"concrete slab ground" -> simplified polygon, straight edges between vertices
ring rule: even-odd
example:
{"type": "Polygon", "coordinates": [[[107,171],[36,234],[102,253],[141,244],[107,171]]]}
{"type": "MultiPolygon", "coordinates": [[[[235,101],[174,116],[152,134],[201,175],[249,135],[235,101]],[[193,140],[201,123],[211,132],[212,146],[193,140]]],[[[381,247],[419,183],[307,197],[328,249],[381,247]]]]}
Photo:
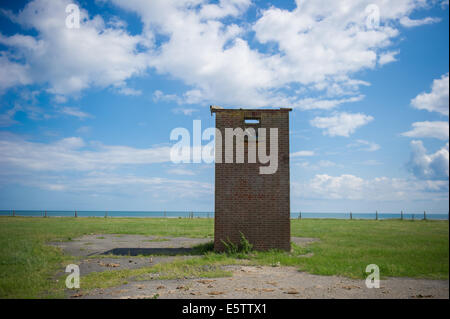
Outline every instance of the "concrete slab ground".
{"type": "MultiPolygon", "coordinates": [[[[67,290],[67,297],[72,298],[171,298],[183,299],[206,298],[231,298],[241,299],[264,298],[300,299],[311,298],[414,298],[449,298],[449,280],[436,280],[401,278],[389,278],[381,281],[380,288],[367,289],[364,280],[332,276],[322,276],[309,274],[292,267],[241,266],[231,265],[222,267],[232,272],[232,278],[203,278],[168,280],[155,279],[143,281],[131,281],[125,285],[106,289],[97,289],[81,293],[67,290]]],[[[65,242],[49,243],[60,248],[64,253],[79,257],[80,272],[82,276],[90,273],[120,269],[135,269],[171,261],[177,258],[199,258],[192,254],[192,246],[211,242],[213,238],[183,238],[134,235],[91,234],[65,242]]],[[[319,240],[315,238],[291,237],[294,243],[303,246],[319,240]]],[[[64,274],[62,269],[60,275],[64,274]]]]}

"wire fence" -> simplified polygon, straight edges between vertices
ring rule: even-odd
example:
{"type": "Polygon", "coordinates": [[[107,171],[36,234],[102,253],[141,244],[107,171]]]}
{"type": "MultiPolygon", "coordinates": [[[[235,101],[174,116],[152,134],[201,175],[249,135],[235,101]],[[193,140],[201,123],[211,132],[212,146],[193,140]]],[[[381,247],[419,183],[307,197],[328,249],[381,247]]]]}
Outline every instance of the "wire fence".
{"type": "MultiPolygon", "coordinates": [[[[116,218],[120,217],[125,218],[186,218],[190,219],[199,218],[214,218],[214,212],[178,211],[80,211],[76,210],[70,211],[24,210],[1,210],[0,216],[41,217],[45,218],[54,217],[93,217],[116,218]]],[[[411,220],[449,220],[449,214],[440,213],[414,212],[384,213],[376,211],[373,213],[341,213],[301,212],[291,212],[290,219],[337,219],[360,220],[384,220],[388,219],[411,220]]]]}

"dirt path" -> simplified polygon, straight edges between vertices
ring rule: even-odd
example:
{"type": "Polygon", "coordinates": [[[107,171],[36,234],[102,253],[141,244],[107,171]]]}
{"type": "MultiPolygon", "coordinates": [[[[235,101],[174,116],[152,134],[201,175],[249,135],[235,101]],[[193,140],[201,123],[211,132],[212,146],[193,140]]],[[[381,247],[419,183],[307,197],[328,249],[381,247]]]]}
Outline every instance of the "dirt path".
{"type": "MultiPolygon", "coordinates": [[[[224,266],[225,270],[233,272],[232,278],[162,280],[132,281],[125,285],[107,289],[96,289],[80,295],[72,291],[67,291],[69,298],[143,298],[179,298],[183,299],[204,298],[233,298],[240,299],[263,298],[385,298],[449,298],[449,281],[402,278],[391,278],[381,281],[381,288],[367,289],[364,280],[357,280],[334,276],[321,276],[308,274],[292,267],[230,266],[224,266]]],[[[183,255],[192,253],[192,247],[199,244],[210,242],[212,238],[179,238],[133,235],[109,235],[89,235],[66,242],[49,243],[62,249],[65,253],[80,257],[79,263],[81,276],[94,272],[121,269],[134,269],[171,261],[175,258],[196,258],[191,255],[183,255]]],[[[318,239],[293,237],[292,241],[299,245],[308,245],[318,239]]]]}
{"type": "Polygon", "coordinates": [[[261,298],[273,299],[343,298],[362,299],[369,298],[449,298],[449,280],[429,280],[402,278],[392,278],[382,281],[379,289],[367,289],[364,280],[355,280],[334,276],[319,276],[300,272],[295,268],[289,267],[225,266],[234,273],[232,278],[168,280],[156,280],[136,282],[131,282],[126,285],[105,290],[99,289],[92,291],[87,295],[82,296],[79,298],[151,298],[157,294],[159,298],[193,299],[200,298],[223,298],[244,299],[261,298]]]}

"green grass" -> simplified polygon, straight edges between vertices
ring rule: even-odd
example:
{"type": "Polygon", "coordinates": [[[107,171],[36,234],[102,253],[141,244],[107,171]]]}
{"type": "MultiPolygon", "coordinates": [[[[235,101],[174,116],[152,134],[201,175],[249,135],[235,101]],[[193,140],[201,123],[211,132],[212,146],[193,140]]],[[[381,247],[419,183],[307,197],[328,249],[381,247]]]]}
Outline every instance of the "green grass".
{"type": "Polygon", "coordinates": [[[81,278],[80,285],[83,290],[87,290],[95,288],[106,288],[125,284],[132,280],[137,281],[157,279],[163,280],[168,279],[199,278],[208,278],[227,277],[232,275],[231,272],[223,270],[219,265],[233,264],[235,260],[224,258],[219,260],[209,261],[208,258],[195,258],[193,259],[184,260],[180,259],[169,263],[156,264],[155,266],[136,269],[117,270],[95,273],[91,273],[81,278]]]}
{"type": "Polygon", "coordinates": [[[12,298],[63,297],[62,292],[54,277],[55,273],[66,265],[75,260],[72,256],[64,256],[57,248],[44,245],[49,241],[69,241],[86,234],[131,234],[167,236],[207,237],[213,235],[213,220],[201,219],[190,220],[186,219],[177,219],[93,218],[38,218],[16,217],[0,217],[0,298],[12,298]]]}
{"type": "Polygon", "coordinates": [[[387,220],[377,221],[355,220],[328,220],[324,221],[314,220],[293,221],[291,230],[292,236],[317,237],[322,240],[311,244],[310,248],[315,255],[311,258],[303,258],[300,263],[301,269],[311,273],[325,275],[339,275],[357,278],[366,278],[365,267],[369,264],[377,264],[380,268],[380,273],[382,277],[404,276],[417,278],[448,279],[449,269],[449,230],[448,221],[413,221],[387,220]]]}
{"type": "MultiPolygon", "coordinates": [[[[320,240],[305,247],[293,246],[293,251],[289,253],[277,251],[230,255],[212,253],[212,243],[200,245],[195,248],[195,252],[204,256],[200,258],[186,259],[135,270],[115,270],[99,273],[92,273],[81,278],[82,288],[106,287],[122,284],[132,279],[148,279],[157,273],[161,279],[192,277],[200,277],[229,276],[218,266],[229,264],[287,265],[296,267],[300,270],[323,275],[340,275],[355,278],[365,278],[365,266],[373,263],[379,266],[382,277],[403,276],[419,278],[448,279],[449,263],[448,221],[348,220],[323,220],[305,219],[291,221],[291,236],[320,238],[320,240]],[[310,251],[314,255],[309,258],[300,257],[310,251]]],[[[0,298],[28,298],[63,297],[65,275],[57,283],[55,274],[68,264],[76,262],[76,258],[64,255],[56,248],[44,244],[50,241],[69,241],[86,234],[134,234],[158,236],[213,237],[213,219],[200,219],[76,218],[42,218],[0,217],[0,298]]]]}

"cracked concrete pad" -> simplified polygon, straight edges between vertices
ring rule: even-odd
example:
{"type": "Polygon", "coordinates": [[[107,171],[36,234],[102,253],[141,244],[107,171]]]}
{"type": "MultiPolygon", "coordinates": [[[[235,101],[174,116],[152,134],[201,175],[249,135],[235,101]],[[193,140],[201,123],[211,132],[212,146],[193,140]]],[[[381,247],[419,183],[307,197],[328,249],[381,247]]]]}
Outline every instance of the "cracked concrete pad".
{"type": "Polygon", "coordinates": [[[95,235],[87,235],[65,242],[53,242],[48,244],[61,248],[64,253],[74,256],[80,257],[98,255],[117,255],[126,256],[149,255],[172,255],[189,254],[193,246],[210,242],[212,238],[195,238],[173,237],[164,237],[137,235],[131,235],[97,234],[95,235]]]}
{"type": "Polygon", "coordinates": [[[381,288],[367,288],[363,279],[352,279],[336,276],[324,276],[314,275],[299,271],[292,267],[238,266],[225,266],[224,269],[233,271],[233,277],[200,279],[153,280],[134,282],[118,287],[106,289],[96,289],[76,298],[118,298],[122,299],[133,298],[150,298],[158,294],[158,298],[167,299],[194,299],[198,298],[219,299],[320,299],[324,298],[355,299],[375,298],[379,299],[416,298],[449,298],[449,280],[433,280],[402,278],[389,278],[381,281],[381,288]]]}

